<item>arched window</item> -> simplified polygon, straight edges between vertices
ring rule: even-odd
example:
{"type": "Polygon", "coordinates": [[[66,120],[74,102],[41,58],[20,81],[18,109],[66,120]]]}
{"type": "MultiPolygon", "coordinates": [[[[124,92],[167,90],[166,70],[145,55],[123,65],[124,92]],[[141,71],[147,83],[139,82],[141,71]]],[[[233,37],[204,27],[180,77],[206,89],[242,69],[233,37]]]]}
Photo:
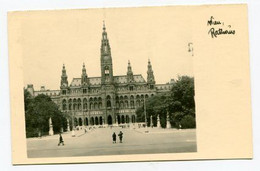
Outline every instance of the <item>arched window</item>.
{"type": "Polygon", "coordinates": [[[101,109],[102,107],[102,98],[100,96],[98,99],[98,108],[101,109]]]}
{"type": "Polygon", "coordinates": [[[111,101],[109,100],[107,100],[107,107],[110,108],[111,108],[111,101]]]}
{"type": "Polygon", "coordinates": [[[126,99],[125,104],[125,108],[128,108],[128,101],[126,99]]]}
{"type": "Polygon", "coordinates": [[[110,108],[111,108],[111,98],[108,94],[107,99],[107,107],[110,108]]]}
{"type": "Polygon", "coordinates": [[[72,100],[70,98],[68,102],[69,102],[69,110],[72,110],[72,100]]]}
{"type": "Polygon", "coordinates": [[[87,108],[87,99],[85,97],[83,100],[83,109],[86,110],[87,108]]]}
{"type": "Polygon", "coordinates": [[[120,101],[120,108],[124,108],[124,104],[123,101],[120,101]]]}
{"type": "Polygon", "coordinates": [[[140,107],[141,104],[139,99],[138,101],[137,99],[136,104],[137,102],[137,107],[140,107]]]}
{"type": "Polygon", "coordinates": [[[96,101],[94,104],[94,109],[97,109],[98,107],[98,105],[96,101]]]}
{"type": "Polygon", "coordinates": [[[102,107],[102,102],[99,102],[98,105],[98,109],[101,109],[102,107]]]}
{"type": "Polygon", "coordinates": [[[81,99],[78,99],[78,110],[81,110],[81,99]]]}
{"type": "Polygon", "coordinates": [[[130,102],[130,107],[133,108],[134,108],[134,101],[132,99],[130,102]]]}
{"type": "Polygon", "coordinates": [[[77,104],[77,103],[76,99],[73,99],[73,110],[76,110],[77,104]]]}

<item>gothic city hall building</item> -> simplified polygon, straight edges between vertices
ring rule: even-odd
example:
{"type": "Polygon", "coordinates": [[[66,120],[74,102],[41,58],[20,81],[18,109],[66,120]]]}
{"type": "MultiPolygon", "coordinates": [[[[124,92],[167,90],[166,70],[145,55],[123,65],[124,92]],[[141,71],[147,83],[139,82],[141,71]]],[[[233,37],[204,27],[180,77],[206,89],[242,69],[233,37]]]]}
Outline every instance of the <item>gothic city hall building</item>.
{"type": "Polygon", "coordinates": [[[89,77],[84,64],[83,63],[81,77],[73,78],[70,84],[69,84],[65,66],[63,64],[60,83],[60,90],[48,90],[43,86],[37,92],[34,88],[32,84],[27,85],[27,90],[34,96],[41,94],[49,95],[53,101],[58,105],[61,111],[67,114],[73,122],[74,126],[105,125],[112,125],[136,123],[136,108],[143,106],[145,100],[159,93],[164,93],[170,91],[173,81],[165,84],[156,84],[151,62],[148,59],[147,70],[147,77],[146,81],[141,74],[134,74],[129,60],[126,68],[126,75],[113,75],[113,64],[112,60],[111,49],[108,38],[105,25],[103,25],[103,29],[100,52],[100,65],[101,77],[89,77]]]}

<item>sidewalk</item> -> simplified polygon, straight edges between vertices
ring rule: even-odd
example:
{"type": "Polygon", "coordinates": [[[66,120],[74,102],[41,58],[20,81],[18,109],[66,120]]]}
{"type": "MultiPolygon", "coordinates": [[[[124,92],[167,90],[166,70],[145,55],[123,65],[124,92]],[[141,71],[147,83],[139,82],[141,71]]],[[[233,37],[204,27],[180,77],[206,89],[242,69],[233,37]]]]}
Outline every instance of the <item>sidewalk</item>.
{"type": "Polygon", "coordinates": [[[197,130],[195,129],[180,129],[172,128],[168,129],[162,128],[153,127],[155,128],[148,127],[146,128],[136,128],[132,130],[136,130],[134,131],[144,134],[148,134],[146,133],[152,134],[156,134],[169,133],[173,133],[188,132],[194,132],[197,130]]]}
{"type": "MultiPolygon", "coordinates": [[[[76,136],[72,137],[72,131],[67,132],[63,132],[62,135],[62,137],[66,139],[79,137],[85,134],[88,134],[89,134],[95,131],[95,129],[87,130],[87,132],[85,133],[85,130],[83,129],[81,130],[75,130],[74,133],[75,131],[75,135],[76,136]]],[[[55,134],[51,136],[48,136],[50,135],[39,137],[37,137],[27,138],[27,141],[31,141],[48,140],[57,139],[59,138],[59,134],[55,134]]]]}

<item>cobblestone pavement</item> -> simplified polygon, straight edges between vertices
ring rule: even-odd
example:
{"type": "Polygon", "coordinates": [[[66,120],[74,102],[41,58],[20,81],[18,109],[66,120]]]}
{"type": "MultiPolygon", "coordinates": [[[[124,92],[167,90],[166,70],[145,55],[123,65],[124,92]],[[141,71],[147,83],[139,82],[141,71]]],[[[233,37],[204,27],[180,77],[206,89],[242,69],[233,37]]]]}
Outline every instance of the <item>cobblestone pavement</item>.
{"type": "Polygon", "coordinates": [[[27,147],[28,157],[58,157],[81,156],[111,155],[130,154],[142,154],[165,153],[197,152],[196,139],[196,129],[184,130],[169,129],[147,128],[148,129],[142,128],[133,129],[129,128],[121,128],[115,127],[113,128],[100,128],[94,129],[85,133],[84,130],[76,131],[75,130],[76,136],[74,137],[71,136],[71,132],[63,133],[63,137],[65,144],[64,146],[58,146],[59,136],[57,135],[52,136],[48,136],[41,138],[27,138],[27,147]],[[114,131],[117,135],[119,131],[123,131],[123,143],[118,143],[118,135],[117,138],[117,143],[115,144],[112,143],[112,134],[114,131]]]}

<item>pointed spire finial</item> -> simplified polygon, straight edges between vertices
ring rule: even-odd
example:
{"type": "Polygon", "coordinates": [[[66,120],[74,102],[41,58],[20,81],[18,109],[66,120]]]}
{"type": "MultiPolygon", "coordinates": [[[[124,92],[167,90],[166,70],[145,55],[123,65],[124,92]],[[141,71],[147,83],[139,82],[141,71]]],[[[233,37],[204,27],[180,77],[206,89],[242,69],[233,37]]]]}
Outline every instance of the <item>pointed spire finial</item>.
{"type": "Polygon", "coordinates": [[[130,60],[128,60],[128,65],[130,65],[130,60]]]}
{"type": "Polygon", "coordinates": [[[150,58],[148,58],[148,66],[151,66],[150,58]]]}
{"type": "Polygon", "coordinates": [[[83,66],[85,69],[85,63],[83,61],[83,66]]]}
{"type": "Polygon", "coordinates": [[[105,25],[105,21],[103,19],[103,28],[104,32],[106,29],[105,25]]]}

